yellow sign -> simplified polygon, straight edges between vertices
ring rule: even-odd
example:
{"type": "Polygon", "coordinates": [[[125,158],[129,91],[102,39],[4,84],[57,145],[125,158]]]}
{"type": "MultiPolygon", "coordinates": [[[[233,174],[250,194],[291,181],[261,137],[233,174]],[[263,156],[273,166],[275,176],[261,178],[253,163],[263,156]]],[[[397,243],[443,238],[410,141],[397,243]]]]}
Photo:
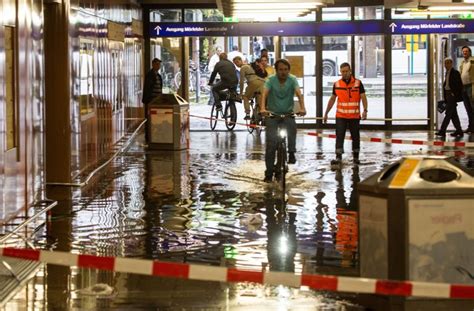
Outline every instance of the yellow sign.
{"type": "Polygon", "coordinates": [[[419,159],[405,159],[403,163],[401,165],[397,173],[391,182],[390,187],[391,188],[403,188],[418,165],[420,161],[419,159]]]}
{"type": "Polygon", "coordinates": [[[286,56],[285,58],[287,59],[291,66],[291,68],[290,73],[299,78],[303,78],[304,74],[304,57],[302,56],[286,56]]]}
{"type": "MultiPolygon", "coordinates": [[[[418,44],[419,35],[408,35],[407,34],[406,39],[407,52],[412,52],[410,51],[417,52],[418,52],[419,42],[418,44]]],[[[426,40],[426,34],[425,36],[425,42],[426,40]]]]}

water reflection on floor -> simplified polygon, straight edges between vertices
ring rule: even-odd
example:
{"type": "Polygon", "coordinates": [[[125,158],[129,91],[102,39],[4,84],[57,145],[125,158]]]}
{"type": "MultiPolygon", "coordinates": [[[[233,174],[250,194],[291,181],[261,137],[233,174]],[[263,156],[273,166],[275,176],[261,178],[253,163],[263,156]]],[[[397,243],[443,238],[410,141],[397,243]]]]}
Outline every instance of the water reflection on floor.
{"type": "MultiPolygon", "coordinates": [[[[350,153],[346,155],[342,170],[331,170],[329,163],[333,156],[334,140],[310,137],[302,131],[298,134],[297,164],[292,166],[288,175],[288,191],[284,197],[277,185],[262,183],[264,167],[262,138],[243,131],[230,132],[191,132],[191,149],[181,152],[147,151],[142,148],[142,136],[122,155],[118,157],[102,179],[87,191],[67,190],[62,194],[65,198],[53,213],[50,223],[39,230],[35,243],[41,248],[99,255],[141,258],[234,267],[258,271],[262,270],[347,275],[358,275],[357,241],[358,237],[356,184],[406,153],[427,153],[427,147],[362,143],[362,165],[352,166],[350,153]]],[[[263,286],[252,284],[227,284],[215,282],[187,281],[64,267],[48,266],[38,272],[35,278],[7,305],[13,308],[23,305],[57,309],[111,309],[222,310],[231,308],[238,310],[334,310],[357,310],[362,308],[345,301],[342,296],[280,286],[263,286]]],[[[345,150],[351,150],[349,141],[345,150]]]]}

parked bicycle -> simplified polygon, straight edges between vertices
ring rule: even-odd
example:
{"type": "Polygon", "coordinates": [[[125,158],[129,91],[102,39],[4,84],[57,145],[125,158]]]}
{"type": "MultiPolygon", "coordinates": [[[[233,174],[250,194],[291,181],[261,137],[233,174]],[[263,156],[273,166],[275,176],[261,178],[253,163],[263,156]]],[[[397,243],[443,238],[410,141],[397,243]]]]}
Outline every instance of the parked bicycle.
{"type": "MultiPolygon", "coordinates": [[[[190,60],[189,65],[189,82],[188,84],[189,92],[193,93],[197,91],[198,86],[201,94],[206,95],[210,95],[211,91],[208,85],[209,75],[208,70],[206,65],[199,64],[199,70],[198,67],[194,62],[190,60]],[[199,84],[197,82],[199,76],[199,84]]],[[[173,80],[174,86],[176,90],[180,88],[182,76],[182,72],[180,69],[174,76],[173,80]]]]}
{"type": "Polygon", "coordinates": [[[246,119],[246,123],[248,132],[252,134],[254,130],[259,136],[264,126],[264,120],[260,114],[259,110],[259,106],[258,102],[259,102],[260,93],[255,93],[255,95],[250,101],[250,109],[251,107],[250,119],[246,119]]]}
{"type": "Polygon", "coordinates": [[[228,130],[233,130],[236,124],[237,118],[237,110],[235,104],[237,100],[237,95],[236,90],[237,89],[234,88],[221,91],[219,95],[221,104],[223,109],[217,111],[216,103],[213,104],[211,111],[210,120],[210,124],[211,130],[214,130],[218,122],[219,116],[225,120],[225,124],[228,130]]]}

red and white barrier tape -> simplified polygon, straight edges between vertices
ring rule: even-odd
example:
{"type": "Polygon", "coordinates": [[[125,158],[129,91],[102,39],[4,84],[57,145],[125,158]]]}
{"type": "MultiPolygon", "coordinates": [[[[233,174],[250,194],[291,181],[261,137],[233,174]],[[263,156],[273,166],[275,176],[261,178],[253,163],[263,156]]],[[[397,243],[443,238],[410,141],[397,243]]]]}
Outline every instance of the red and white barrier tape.
{"type": "MultiPolygon", "coordinates": [[[[367,137],[362,137],[361,135],[360,141],[374,142],[396,144],[422,145],[430,146],[445,147],[471,148],[474,147],[474,142],[467,142],[455,141],[451,142],[449,141],[435,141],[413,140],[401,139],[389,138],[367,137]]],[[[307,132],[308,135],[327,138],[336,138],[336,134],[327,134],[316,132],[307,132]]],[[[346,136],[345,139],[347,140],[351,140],[351,136],[346,136]]]]}
{"type": "Polygon", "coordinates": [[[307,286],[316,290],[401,296],[474,299],[474,285],[401,281],[396,281],[326,275],[312,275],[306,274],[298,275],[287,272],[264,272],[243,270],[236,268],[231,268],[179,263],[140,259],[86,255],[81,255],[63,252],[13,248],[0,248],[0,255],[10,257],[35,261],[49,264],[106,270],[118,272],[196,280],[226,282],[252,282],[273,285],[282,285],[294,287],[307,286]]]}
{"type": "MultiPolygon", "coordinates": [[[[422,145],[428,146],[443,147],[471,148],[474,148],[474,142],[454,141],[440,141],[436,140],[432,141],[420,140],[414,140],[391,138],[367,137],[362,137],[359,139],[362,141],[369,142],[373,142],[395,144],[422,145]]],[[[316,132],[307,132],[308,135],[326,138],[336,138],[336,134],[327,134],[316,132]]],[[[265,126],[255,125],[248,125],[244,123],[235,122],[235,124],[248,127],[260,127],[265,128],[265,126]]],[[[216,120],[216,119],[208,117],[190,114],[191,117],[199,118],[209,120],[216,120]]],[[[351,140],[351,136],[349,135],[344,138],[347,140],[351,140]]],[[[217,119],[220,122],[225,122],[225,119],[217,119]]]]}

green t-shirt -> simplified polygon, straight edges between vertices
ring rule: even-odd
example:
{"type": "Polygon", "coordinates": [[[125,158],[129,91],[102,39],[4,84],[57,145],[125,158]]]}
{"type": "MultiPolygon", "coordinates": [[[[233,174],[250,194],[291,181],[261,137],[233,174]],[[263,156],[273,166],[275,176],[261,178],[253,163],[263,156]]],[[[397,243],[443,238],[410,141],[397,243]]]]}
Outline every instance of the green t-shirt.
{"type": "Polygon", "coordinates": [[[280,84],[277,75],[270,76],[265,83],[265,89],[269,89],[269,94],[267,100],[266,109],[274,113],[279,114],[285,114],[293,112],[294,102],[294,98],[295,90],[299,88],[299,85],[296,77],[290,74],[284,84],[280,84]]]}

